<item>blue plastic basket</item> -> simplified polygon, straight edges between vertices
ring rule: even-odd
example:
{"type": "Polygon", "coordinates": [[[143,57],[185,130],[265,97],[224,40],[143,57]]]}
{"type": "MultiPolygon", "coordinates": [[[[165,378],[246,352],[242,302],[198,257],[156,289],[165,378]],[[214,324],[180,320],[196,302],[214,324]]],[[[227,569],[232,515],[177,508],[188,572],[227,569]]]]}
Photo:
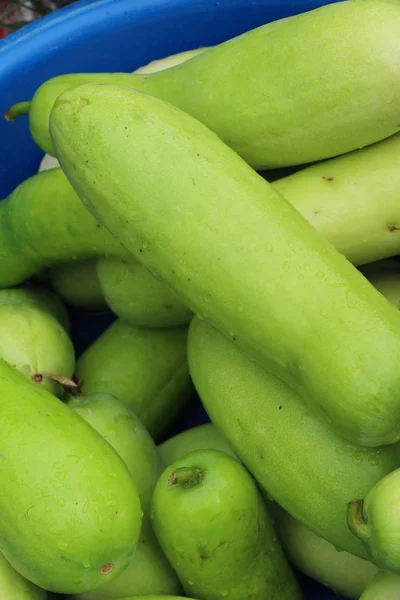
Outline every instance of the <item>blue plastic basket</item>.
{"type": "MultiPolygon", "coordinates": [[[[335,1],[290,0],[88,0],[78,2],[30,24],[0,42],[0,113],[4,113],[11,104],[30,98],[37,87],[50,77],[69,72],[131,71],[152,60],[189,49],[216,44],[264,23],[310,10],[335,1]]],[[[36,172],[43,153],[36,147],[29,134],[27,117],[10,123],[0,117],[0,197],[4,198],[22,181],[36,172]]],[[[95,315],[73,311],[71,315],[73,330],[73,339],[78,355],[113,321],[113,315],[95,315]]],[[[207,416],[195,397],[172,433],[208,421],[207,416]]],[[[305,600],[339,600],[339,596],[299,574],[305,600]]]]}

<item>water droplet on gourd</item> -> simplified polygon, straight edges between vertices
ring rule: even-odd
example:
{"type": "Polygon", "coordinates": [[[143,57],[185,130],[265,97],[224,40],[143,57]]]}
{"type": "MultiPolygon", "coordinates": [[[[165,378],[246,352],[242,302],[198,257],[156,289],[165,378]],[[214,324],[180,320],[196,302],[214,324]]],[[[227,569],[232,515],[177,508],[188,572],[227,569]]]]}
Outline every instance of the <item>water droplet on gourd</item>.
{"type": "Polygon", "coordinates": [[[83,563],[83,567],[87,569],[91,567],[91,565],[90,561],[84,561],[83,563]]]}
{"type": "Polygon", "coordinates": [[[188,585],[193,586],[194,584],[195,583],[191,580],[188,580],[188,585]]]}
{"type": "Polygon", "coordinates": [[[65,550],[67,548],[67,544],[65,542],[59,541],[57,543],[57,548],[60,550],[65,550]]]}
{"type": "Polygon", "coordinates": [[[222,590],[220,593],[222,597],[226,597],[228,594],[227,590],[222,590]]]}

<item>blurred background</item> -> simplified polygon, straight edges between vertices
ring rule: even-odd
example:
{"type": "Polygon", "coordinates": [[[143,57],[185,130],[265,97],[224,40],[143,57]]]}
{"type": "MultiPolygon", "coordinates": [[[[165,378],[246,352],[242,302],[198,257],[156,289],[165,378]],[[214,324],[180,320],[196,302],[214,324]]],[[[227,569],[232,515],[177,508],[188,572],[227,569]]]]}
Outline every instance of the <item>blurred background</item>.
{"type": "Polygon", "coordinates": [[[10,33],[22,27],[27,23],[75,1],[76,0],[0,0],[0,40],[5,37],[10,33]]]}

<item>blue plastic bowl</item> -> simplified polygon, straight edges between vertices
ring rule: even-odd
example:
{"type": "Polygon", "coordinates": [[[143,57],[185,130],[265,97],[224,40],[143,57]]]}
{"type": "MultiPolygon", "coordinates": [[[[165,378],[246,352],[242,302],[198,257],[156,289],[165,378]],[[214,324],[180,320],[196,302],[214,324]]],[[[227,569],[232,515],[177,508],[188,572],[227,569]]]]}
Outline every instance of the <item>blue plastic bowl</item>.
{"type": "MultiPolygon", "coordinates": [[[[131,71],[152,60],[193,48],[216,44],[267,22],[310,10],[338,0],[88,0],[78,2],[29,25],[0,42],[0,113],[4,114],[8,107],[15,102],[29,99],[40,84],[51,77],[69,72],[131,71]]],[[[0,166],[1,198],[5,197],[22,181],[36,172],[43,154],[35,145],[30,137],[27,118],[22,118],[11,124],[0,117],[0,166]]],[[[71,314],[74,342],[78,355],[114,320],[112,315],[89,315],[76,311],[71,314]]],[[[339,600],[339,596],[299,574],[305,600],[339,600]]],[[[173,433],[208,420],[198,399],[194,399],[173,433]]]]}

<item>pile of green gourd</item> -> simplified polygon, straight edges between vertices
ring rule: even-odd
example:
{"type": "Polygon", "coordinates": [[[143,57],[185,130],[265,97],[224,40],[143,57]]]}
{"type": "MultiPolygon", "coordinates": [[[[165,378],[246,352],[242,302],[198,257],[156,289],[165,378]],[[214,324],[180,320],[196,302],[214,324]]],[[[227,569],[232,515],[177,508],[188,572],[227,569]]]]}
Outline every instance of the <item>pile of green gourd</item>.
{"type": "Polygon", "coordinates": [[[31,136],[46,154],[38,173],[25,180],[0,205],[0,596],[12,600],[43,600],[59,593],[75,600],[175,600],[185,597],[202,600],[299,600],[302,596],[295,572],[300,571],[351,599],[392,600],[400,598],[400,132],[400,3],[396,0],[346,0],[261,27],[219,45],[173,56],[132,73],[62,75],[41,85],[30,102],[17,103],[6,112],[10,121],[28,111],[31,136]],[[77,358],[74,353],[67,306],[90,311],[113,311],[116,320],[77,358]],[[165,438],[196,391],[212,422],[165,438]]]}

